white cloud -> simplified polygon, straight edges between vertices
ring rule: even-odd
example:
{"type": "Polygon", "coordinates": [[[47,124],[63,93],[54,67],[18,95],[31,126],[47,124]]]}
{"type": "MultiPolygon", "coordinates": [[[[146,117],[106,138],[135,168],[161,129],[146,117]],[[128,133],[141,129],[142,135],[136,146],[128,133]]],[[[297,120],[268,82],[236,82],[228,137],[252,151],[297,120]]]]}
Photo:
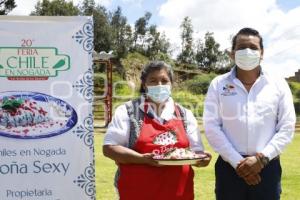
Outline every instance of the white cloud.
{"type": "Polygon", "coordinates": [[[232,1],[224,0],[168,0],[160,6],[159,14],[162,19],[160,27],[160,30],[165,32],[172,42],[180,45],[180,33],[179,28],[182,21],[185,16],[189,16],[192,20],[194,28],[195,36],[203,38],[205,32],[210,31],[214,32],[215,37],[223,49],[231,47],[231,36],[244,27],[252,27],[258,30],[262,34],[265,41],[265,48],[264,65],[268,68],[280,74],[287,76],[293,75],[294,71],[300,67],[300,61],[299,54],[297,57],[297,52],[300,52],[300,20],[300,7],[289,11],[288,13],[284,13],[277,5],[275,0],[230,0],[232,1]]]}
{"type": "Polygon", "coordinates": [[[21,0],[15,0],[15,4],[16,2],[17,7],[12,10],[9,14],[10,15],[28,15],[33,11],[35,6],[38,1],[39,0],[25,0],[27,1],[21,0]]]}
{"type": "Polygon", "coordinates": [[[95,3],[98,4],[99,4],[105,7],[109,7],[112,3],[113,0],[95,0],[95,3]]]}

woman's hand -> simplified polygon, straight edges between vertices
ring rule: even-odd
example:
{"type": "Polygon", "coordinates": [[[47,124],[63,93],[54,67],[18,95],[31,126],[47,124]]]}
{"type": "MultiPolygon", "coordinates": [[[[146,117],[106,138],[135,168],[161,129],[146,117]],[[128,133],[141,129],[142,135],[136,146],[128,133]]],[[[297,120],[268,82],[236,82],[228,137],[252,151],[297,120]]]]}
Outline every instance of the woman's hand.
{"type": "Polygon", "coordinates": [[[159,167],[162,165],[159,165],[157,161],[153,159],[154,154],[150,153],[144,153],[146,154],[141,154],[142,158],[143,157],[145,164],[151,165],[152,166],[159,167]]]}
{"type": "Polygon", "coordinates": [[[200,160],[195,164],[192,166],[200,167],[204,167],[208,166],[211,160],[212,156],[210,153],[205,151],[206,152],[196,152],[196,154],[198,154],[203,155],[203,154],[207,156],[205,158],[200,160]]]}
{"type": "MultiPolygon", "coordinates": [[[[153,166],[158,167],[162,165],[159,165],[157,161],[153,159],[153,157],[154,155],[150,153],[144,153],[146,154],[141,154],[136,158],[140,161],[135,161],[138,162],[140,164],[144,164],[153,166]]],[[[119,166],[122,163],[115,161],[115,164],[119,166]]],[[[125,164],[124,162],[123,164],[125,164]]]]}
{"type": "Polygon", "coordinates": [[[117,165],[124,164],[144,164],[154,166],[160,166],[157,161],[153,159],[154,154],[149,153],[143,154],[141,154],[129,148],[118,145],[104,145],[103,148],[103,154],[107,157],[112,158],[110,159],[114,160],[117,165]]]}

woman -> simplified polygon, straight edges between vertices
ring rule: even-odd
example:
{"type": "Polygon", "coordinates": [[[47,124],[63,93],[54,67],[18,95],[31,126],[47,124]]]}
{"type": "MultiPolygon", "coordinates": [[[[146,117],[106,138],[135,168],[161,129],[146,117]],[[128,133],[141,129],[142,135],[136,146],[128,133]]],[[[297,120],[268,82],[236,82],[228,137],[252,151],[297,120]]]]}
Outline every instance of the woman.
{"type": "MultiPolygon", "coordinates": [[[[144,67],[141,76],[141,90],[142,96],[136,100],[130,101],[120,106],[116,109],[114,117],[108,128],[104,141],[103,151],[104,155],[112,159],[118,164],[119,168],[116,178],[116,185],[121,200],[194,200],[193,182],[194,172],[190,165],[176,166],[161,166],[152,158],[154,154],[162,154],[172,148],[189,148],[198,153],[203,153],[203,146],[196,120],[192,112],[175,103],[171,97],[171,87],[173,80],[173,73],[171,67],[165,63],[160,61],[153,61],[144,67]]],[[[197,163],[197,166],[207,166],[212,158],[207,152],[207,158],[197,163]]]]}

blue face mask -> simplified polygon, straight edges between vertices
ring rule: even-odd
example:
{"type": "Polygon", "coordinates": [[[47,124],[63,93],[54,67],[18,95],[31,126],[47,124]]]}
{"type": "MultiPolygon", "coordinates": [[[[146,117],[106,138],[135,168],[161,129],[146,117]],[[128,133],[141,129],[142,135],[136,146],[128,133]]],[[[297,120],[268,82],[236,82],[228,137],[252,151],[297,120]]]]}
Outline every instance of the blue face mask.
{"type": "Polygon", "coordinates": [[[154,102],[158,103],[162,103],[164,102],[170,97],[171,93],[171,86],[169,85],[158,85],[154,86],[147,86],[147,96],[153,100],[154,102]]]}

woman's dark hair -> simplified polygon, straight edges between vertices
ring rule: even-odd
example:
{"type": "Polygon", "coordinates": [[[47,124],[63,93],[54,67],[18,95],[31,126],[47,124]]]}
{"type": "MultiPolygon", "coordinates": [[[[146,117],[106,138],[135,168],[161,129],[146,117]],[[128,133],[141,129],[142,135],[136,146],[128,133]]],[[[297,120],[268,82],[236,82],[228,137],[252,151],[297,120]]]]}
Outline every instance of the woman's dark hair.
{"type": "Polygon", "coordinates": [[[141,71],[141,75],[140,79],[141,79],[140,93],[143,94],[146,92],[143,87],[143,83],[144,84],[146,80],[148,75],[152,72],[157,70],[166,69],[168,75],[171,82],[172,84],[173,82],[173,71],[171,67],[171,66],[166,63],[162,61],[151,61],[151,62],[144,66],[143,70],[141,71]]]}
{"type": "Polygon", "coordinates": [[[260,47],[263,51],[263,40],[261,36],[257,30],[250,28],[245,28],[241,29],[233,38],[232,41],[232,52],[235,49],[237,38],[239,35],[245,35],[249,36],[249,35],[258,37],[260,40],[260,47]]]}

